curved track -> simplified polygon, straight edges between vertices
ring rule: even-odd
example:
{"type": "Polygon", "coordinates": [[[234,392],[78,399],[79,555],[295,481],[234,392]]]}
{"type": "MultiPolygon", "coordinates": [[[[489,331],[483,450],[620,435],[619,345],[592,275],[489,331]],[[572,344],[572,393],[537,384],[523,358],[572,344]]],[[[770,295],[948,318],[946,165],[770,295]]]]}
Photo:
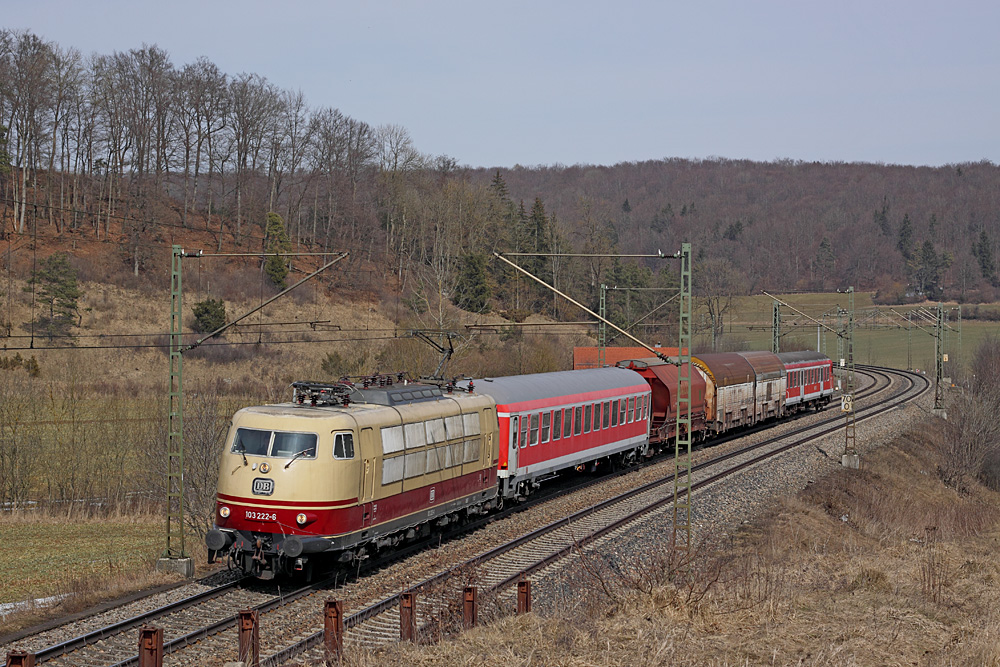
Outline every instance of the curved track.
{"type": "MultiPolygon", "coordinates": [[[[36,654],[39,663],[102,667],[137,664],[134,628],[154,620],[165,629],[167,664],[199,664],[208,656],[232,655],[235,660],[235,636],[222,630],[235,625],[237,610],[256,608],[261,614],[263,665],[276,665],[322,642],[321,596],[327,598],[338,580],[334,578],[288,593],[232,583],[41,650],[36,654]]],[[[423,580],[408,591],[450,591],[421,606],[419,620],[425,624],[447,612],[465,582],[474,581],[488,592],[501,592],[517,580],[548,565],[576,549],[672,501],[672,496],[663,490],[673,485],[672,475],[632,489],[522,535],[498,547],[467,557],[445,558],[435,564],[432,575],[413,573],[408,581],[423,580]]],[[[398,594],[386,595],[385,586],[371,577],[340,584],[337,595],[349,609],[362,609],[345,619],[350,642],[371,647],[399,637],[398,594]]],[[[692,465],[693,471],[710,473],[693,484],[693,490],[717,482],[741,470],[843,427],[839,410],[836,416],[692,465]],[[741,462],[725,467],[727,461],[739,457],[741,462]]],[[[869,379],[856,394],[858,420],[867,419],[922,394],[930,384],[922,375],[864,366],[856,373],[869,379]],[[892,377],[905,379],[906,387],[900,388],[892,377]]],[[[525,505],[529,508],[554,496],[576,492],[585,487],[608,482],[610,475],[579,485],[558,489],[525,505]]],[[[524,510],[523,506],[463,527],[464,533],[524,510]]],[[[396,561],[427,545],[418,545],[394,556],[396,561]]],[[[358,573],[387,567],[382,562],[369,564],[358,573]]],[[[718,444],[746,435],[745,431],[712,442],[718,444]]]]}

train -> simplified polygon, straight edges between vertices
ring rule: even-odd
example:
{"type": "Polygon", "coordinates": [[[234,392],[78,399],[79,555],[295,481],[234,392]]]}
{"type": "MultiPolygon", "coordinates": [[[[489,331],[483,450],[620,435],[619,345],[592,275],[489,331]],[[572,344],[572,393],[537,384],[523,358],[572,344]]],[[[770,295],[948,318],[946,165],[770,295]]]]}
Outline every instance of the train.
{"type": "MultiPolygon", "coordinates": [[[[429,535],[434,531],[523,501],[547,481],[567,471],[593,471],[603,467],[629,466],[673,445],[677,436],[678,365],[653,357],[625,361],[609,367],[446,382],[410,382],[401,374],[327,383],[295,382],[291,402],[243,408],[235,414],[221,453],[214,525],[205,538],[210,561],[220,558],[244,573],[264,580],[282,576],[311,576],[317,562],[349,563],[374,556],[429,535]]],[[[835,391],[832,361],[817,352],[739,352],[693,355],[688,370],[691,395],[691,436],[695,442],[828,404],[835,391]]]]}

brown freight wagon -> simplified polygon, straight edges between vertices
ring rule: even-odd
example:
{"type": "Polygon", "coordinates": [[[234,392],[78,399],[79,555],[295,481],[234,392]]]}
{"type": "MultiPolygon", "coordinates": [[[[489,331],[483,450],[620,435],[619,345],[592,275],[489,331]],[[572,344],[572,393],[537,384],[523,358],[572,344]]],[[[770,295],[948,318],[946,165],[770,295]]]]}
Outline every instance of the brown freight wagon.
{"type": "MultiPolygon", "coordinates": [[[[652,404],[650,418],[650,441],[651,445],[666,444],[676,438],[676,416],[679,367],[655,357],[625,360],[618,362],[619,366],[630,369],[640,374],[650,386],[652,391],[652,404]]],[[[699,439],[704,436],[706,416],[706,397],[707,385],[705,376],[698,368],[688,365],[691,381],[691,414],[693,439],[699,439]]]]}

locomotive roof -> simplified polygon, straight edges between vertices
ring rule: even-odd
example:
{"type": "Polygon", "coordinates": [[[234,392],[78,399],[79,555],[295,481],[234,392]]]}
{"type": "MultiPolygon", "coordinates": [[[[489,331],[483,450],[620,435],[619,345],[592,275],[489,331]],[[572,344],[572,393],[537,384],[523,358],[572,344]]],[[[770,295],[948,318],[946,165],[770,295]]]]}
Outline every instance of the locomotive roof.
{"type": "MultiPolygon", "coordinates": [[[[631,370],[615,367],[598,368],[480,379],[474,381],[475,391],[490,396],[500,405],[505,405],[587,392],[614,389],[625,389],[638,386],[648,389],[648,385],[642,377],[631,370]]],[[[468,386],[466,381],[459,386],[468,386]]]]}
{"type": "Polygon", "coordinates": [[[799,351],[780,353],[776,356],[785,364],[794,364],[806,362],[813,362],[830,361],[829,357],[819,352],[810,350],[808,351],[799,351]]]}

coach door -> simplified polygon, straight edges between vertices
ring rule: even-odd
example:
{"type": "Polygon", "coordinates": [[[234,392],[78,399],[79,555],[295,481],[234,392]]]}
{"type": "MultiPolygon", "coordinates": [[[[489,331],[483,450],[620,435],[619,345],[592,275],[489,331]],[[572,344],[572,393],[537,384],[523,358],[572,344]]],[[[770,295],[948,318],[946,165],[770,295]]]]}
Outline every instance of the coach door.
{"type": "Polygon", "coordinates": [[[512,472],[516,470],[518,466],[517,462],[518,452],[518,437],[520,421],[520,416],[511,416],[509,422],[509,442],[508,465],[508,471],[512,472]]]}
{"type": "Polygon", "coordinates": [[[488,408],[483,412],[486,418],[486,422],[489,426],[486,432],[485,444],[486,448],[485,456],[484,460],[487,465],[495,464],[497,461],[494,454],[494,439],[495,425],[497,421],[492,409],[488,408]]]}
{"type": "Polygon", "coordinates": [[[361,430],[360,438],[361,442],[362,464],[361,485],[359,491],[359,502],[362,507],[362,527],[368,526],[374,523],[377,506],[373,501],[374,490],[377,447],[374,436],[374,431],[370,426],[361,430]]]}

